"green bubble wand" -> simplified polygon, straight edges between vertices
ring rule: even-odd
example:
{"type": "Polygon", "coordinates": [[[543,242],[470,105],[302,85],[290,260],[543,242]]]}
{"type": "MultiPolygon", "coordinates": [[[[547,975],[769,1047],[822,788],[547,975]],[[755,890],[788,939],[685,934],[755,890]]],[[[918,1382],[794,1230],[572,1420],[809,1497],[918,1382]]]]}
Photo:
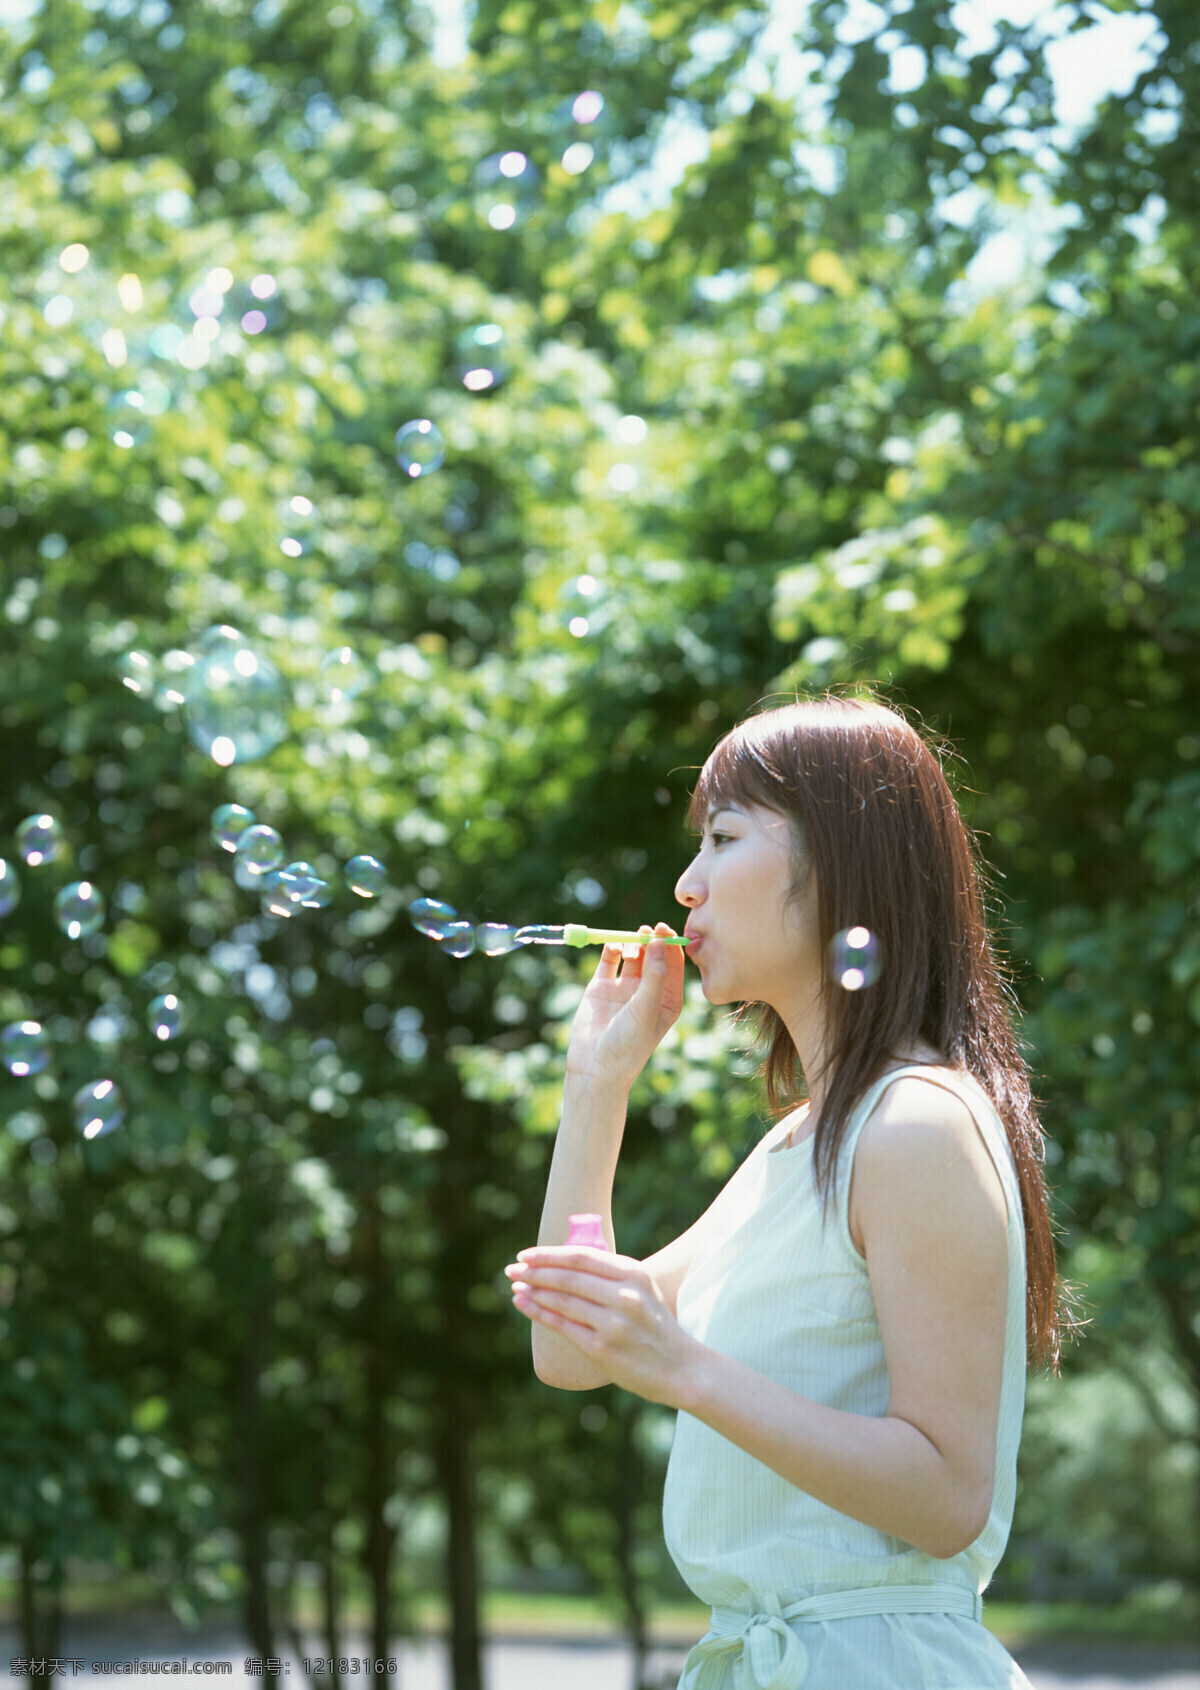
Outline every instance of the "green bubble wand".
{"type": "MultiPolygon", "coordinates": [[[[517,929],[514,938],[518,944],[563,945],[578,948],[594,944],[618,943],[624,945],[646,945],[653,939],[660,936],[653,933],[591,928],[581,924],[567,924],[563,926],[528,925],[517,929]]],[[[667,945],[686,946],[691,942],[687,936],[661,936],[667,945]]]]}

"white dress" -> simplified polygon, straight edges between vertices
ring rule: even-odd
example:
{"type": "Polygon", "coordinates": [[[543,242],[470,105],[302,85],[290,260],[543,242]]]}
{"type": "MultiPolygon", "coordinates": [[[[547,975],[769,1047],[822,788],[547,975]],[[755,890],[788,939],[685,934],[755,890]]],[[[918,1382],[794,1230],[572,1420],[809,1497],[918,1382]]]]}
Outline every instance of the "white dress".
{"type": "Polygon", "coordinates": [[[848,1205],[853,1156],[863,1125],[888,1085],[903,1074],[916,1074],[952,1092],[967,1105],[999,1174],[1007,1202],[1008,1258],[1006,1332],[991,1512],[979,1538],[954,1558],[939,1560],[817,1501],[693,1416],[679,1412],[665,1484],[664,1527],[667,1546],[686,1584],[713,1609],[712,1628],[689,1656],[677,1690],[1015,1690],[1029,1681],[980,1621],[981,1598],[1006,1544],[1013,1512],[1026,1368],[1024,1229],[1017,1176],[1004,1127],[989,1098],[969,1075],[946,1067],[913,1066],[891,1071],[868,1090],[849,1118],[839,1156],[836,1200],[825,1224],[812,1170],[813,1137],[788,1147],[788,1120],[772,1129],[735,1173],[708,1212],[676,1303],[683,1330],[809,1399],[856,1414],[884,1416],[888,1401],[887,1368],[867,1268],[849,1236],[848,1205]]]}

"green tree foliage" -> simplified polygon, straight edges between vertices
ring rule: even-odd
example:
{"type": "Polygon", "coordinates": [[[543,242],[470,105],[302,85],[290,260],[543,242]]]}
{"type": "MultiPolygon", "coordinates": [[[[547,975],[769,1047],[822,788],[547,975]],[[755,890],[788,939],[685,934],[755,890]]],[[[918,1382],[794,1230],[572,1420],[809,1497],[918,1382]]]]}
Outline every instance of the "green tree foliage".
{"type": "MultiPolygon", "coordinates": [[[[641,1638],[649,1589],[672,1589],[655,1522],[662,1444],[651,1416],[612,1395],[547,1406],[499,1270],[536,1227],[566,1026],[582,974],[575,958],[529,952],[456,961],[409,928],[409,900],[436,895],[481,921],[669,916],[689,774],[721,730],[774,690],[882,682],[955,740],[970,770],[958,782],[991,858],[1052,1132],[1066,1262],[1094,1309],[1093,1338],[1067,1366],[1120,1372],[1145,1409],[1147,1444],[1193,1489],[1200,1361],[1193,1321],[1199,1190],[1189,1064],[1197,1015],[1196,891],[1195,184],[1188,147],[1200,36],[1183,0],[1160,0],[1145,70],[1075,138],[1055,130],[1043,29],[1124,9],[1075,5],[968,54],[947,4],[880,7],[865,35],[841,0],[816,0],[801,31],[807,87],[786,97],[760,70],[763,6],[478,4],[462,62],[438,63],[423,8],[279,1],[60,3],[12,26],[3,47],[0,357],[3,833],[39,811],[63,823],[67,855],[20,873],[22,901],[0,924],[0,1011],[47,1027],[55,1055],[43,1074],[1,1079],[0,1462],[29,1645],[52,1643],[69,1556],[154,1573],[184,1612],[237,1593],[247,1639],[265,1657],[298,1632],[293,1593],[317,1579],[324,1653],[339,1654],[349,1586],[368,1592],[373,1654],[384,1656],[422,1576],[419,1522],[435,1507],[454,1622],[456,1690],[478,1686],[478,1561],[574,1559],[641,1638]],[[223,769],[192,742],[187,655],[209,625],[236,625],[283,672],[286,732],[270,752],[223,769]],[[327,908],[270,916],[208,833],[210,811],[242,802],[336,889],[327,908]],[[999,294],[972,267],[991,232],[1036,215],[1052,226],[1052,255],[999,294]],[[103,1074],[127,1094],[126,1126],[85,1142],[70,1119],[75,1089],[103,1074]],[[58,887],[86,876],[109,900],[103,932],[70,941],[50,911],[58,887]],[[445,466],[412,479],[395,462],[394,430],[420,416],[444,433],[445,466]],[[644,172],[685,117],[707,151],[667,190],[644,172]],[[388,864],[389,888],[367,903],[341,885],[340,865],[363,850],[388,864]],[[330,699],[320,664],[348,645],[370,678],[356,698],[330,699]],[[186,1001],[186,1033],[158,1045],[143,1018],[158,992],[186,1001]],[[488,166],[518,152],[537,172],[531,188],[488,166]]],[[[695,999],[635,1097],[615,1203],[619,1247],[645,1256],[685,1227],[754,1139],[757,1103],[738,1040],[695,999]]],[[[1109,1510],[1062,1480],[1052,1494],[1110,1543],[1120,1575],[1165,1576],[1155,1502],[1109,1510]]],[[[1058,1461],[1052,1388],[1031,1424],[1029,1488],[1058,1461]]],[[[1023,1530],[1042,1541],[1057,1521],[1032,1501],[1023,1530]]]]}

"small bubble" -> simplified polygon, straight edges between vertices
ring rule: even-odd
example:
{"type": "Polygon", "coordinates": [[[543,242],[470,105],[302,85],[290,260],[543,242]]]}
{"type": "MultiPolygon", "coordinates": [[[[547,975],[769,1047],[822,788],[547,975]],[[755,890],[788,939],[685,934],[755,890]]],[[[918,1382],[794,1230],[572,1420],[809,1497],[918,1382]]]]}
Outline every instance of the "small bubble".
{"type": "Polygon", "coordinates": [[[218,807],[213,811],[210,821],[211,838],[215,844],[232,854],[237,852],[240,839],[247,830],[255,824],[256,818],[253,812],[241,805],[229,803],[218,807]]]}
{"type": "Polygon", "coordinates": [[[118,670],[124,687],[140,697],[152,697],[156,687],[156,671],[153,659],[147,653],[137,650],[130,650],[119,659],[118,670]]]}
{"type": "Polygon", "coordinates": [[[594,90],[587,90],[576,96],[572,104],[571,113],[573,120],[583,126],[595,122],[604,110],[605,102],[603,95],[594,90]]]}
{"type": "Polygon", "coordinates": [[[481,393],[492,391],[508,378],[509,370],[502,356],[504,333],[502,326],[491,322],[476,325],[463,331],[455,342],[455,357],[457,374],[463,386],[470,392],[481,393]]]}
{"type": "Polygon", "coordinates": [[[303,905],[305,901],[317,888],[326,884],[310,863],[299,860],[287,864],[276,876],[273,889],[279,891],[294,905],[303,905]]]}
{"type": "Polygon", "coordinates": [[[261,333],[267,328],[267,317],[261,310],[254,309],[245,313],[241,320],[241,327],[246,334],[253,336],[261,333]]]}
{"type": "Polygon", "coordinates": [[[32,1020],[10,1023],[0,1034],[0,1058],[11,1075],[21,1078],[41,1073],[50,1062],[50,1042],[40,1023],[32,1020]]]}
{"type": "MultiPolygon", "coordinates": [[[[343,871],[347,886],[354,892],[365,899],[377,896],[387,886],[387,872],[385,866],[372,855],[362,854],[354,857],[347,862],[343,871]]],[[[427,899],[419,902],[433,902],[427,899]]]]}
{"type": "Polygon", "coordinates": [[[256,824],[249,827],[240,835],[236,847],[237,860],[245,870],[256,876],[261,876],[279,868],[285,858],[282,838],[275,829],[265,824],[256,824]]]}
{"type": "Polygon", "coordinates": [[[361,657],[349,646],[342,646],[329,652],[321,662],[318,674],[318,684],[323,696],[329,701],[335,703],[356,699],[367,687],[371,678],[368,667],[361,657]]]}
{"type": "Polygon", "coordinates": [[[408,906],[410,919],[416,930],[431,938],[441,940],[445,939],[448,930],[458,922],[458,913],[452,906],[439,900],[421,897],[408,906]]]}
{"type": "Polygon", "coordinates": [[[103,924],[106,910],[105,900],[101,892],[90,881],[80,881],[63,886],[54,899],[54,912],[57,925],[72,940],[88,936],[98,931],[103,924]]]}
{"type": "Polygon", "coordinates": [[[508,925],[493,923],[483,923],[475,927],[475,943],[479,951],[488,956],[501,955],[518,948],[522,942],[518,940],[516,928],[508,925]]]}
{"type": "Polygon", "coordinates": [[[73,1112],[76,1126],[85,1139],[94,1139],[116,1129],[124,1122],[126,1110],[123,1097],[119,1089],[111,1079],[104,1078],[87,1083],[76,1092],[73,1101],[73,1112]]]}
{"type": "Polygon", "coordinates": [[[298,913],[301,904],[292,900],[283,886],[283,871],[278,867],[263,874],[260,884],[262,889],[261,907],[264,914],[289,919],[298,913]]]}
{"type": "Polygon", "coordinates": [[[562,168],[571,176],[580,175],[590,167],[595,157],[595,149],[590,143],[579,141],[567,146],[561,158],[562,168]]]}
{"type": "Polygon", "coordinates": [[[166,1042],[178,1036],[184,1029],[186,1022],[186,1011],[180,998],[175,993],[167,993],[154,998],[147,1009],[147,1025],[157,1041],[166,1042]]]}
{"type": "Polygon", "coordinates": [[[39,814],[25,818],[14,831],[18,851],[28,867],[36,867],[56,861],[62,854],[65,848],[65,839],[61,825],[56,818],[47,814],[39,814]]]}
{"type": "Polygon", "coordinates": [[[641,417],[633,414],[629,414],[622,417],[617,424],[616,432],[619,439],[628,444],[638,444],[645,440],[648,431],[646,421],[641,417]]]}
{"type": "Polygon", "coordinates": [[[879,979],[881,971],[881,956],[878,941],[866,927],[855,926],[835,934],[830,946],[830,966],[834,982],[847,991],[856,991],[872,985],[879,979]]]}
{"type": "Polygon", "coordinates": [[[59,259],[60,266],[64,272],[71,274],[79,272],[87,265],[90,255],[88,247],[81,243],[72,243],[62,250],[59,259]]]}
{"type": "Polygon", "coordinates": [[[434,472],[443,464],[445,456],[445,441],[440,429],[430,419],[414,419],[402,425],[396,432],[393,444],[396,461],[405,474],[415,479],[434,472]]]}
{"type": "Polygon", "coordinates": [[[540,174],[524,152],[512,149],[500,154],[494,154],[484,159],[475,171],[474,203],[478,214],[495,230],[507,230],[523,220],[535,203],[540,174]]]}
{"type": "Polygon", "coordinates": [[[475,948],[475,933],[472,923],[465,921],[457,921],[447,925],[444,932],[439,936],[443,949],[451,955],[461,959],[471,954],[475,948]]]}
{"type": "Polygon", "coordinates": [[[19,879],[13,866],[4,859],[0,859],[0,918],[7,917],[19,904],[21,893],[19,879]]]}
{"type": "Polygon", "coordinates": [[[315,878],[305,897],[301,901],[302,907],[306,909],[317,909],[327,907],[333,898],[333,886],[322,878],[315,878]]]}
{"type": "Polygon", "coordinates": [[[263,273],[254,277],[250,284],[250,292],[256,299],[267,299],[273,297],[276,291],[276,282],[274,277],[269,274],[263,273]]]}

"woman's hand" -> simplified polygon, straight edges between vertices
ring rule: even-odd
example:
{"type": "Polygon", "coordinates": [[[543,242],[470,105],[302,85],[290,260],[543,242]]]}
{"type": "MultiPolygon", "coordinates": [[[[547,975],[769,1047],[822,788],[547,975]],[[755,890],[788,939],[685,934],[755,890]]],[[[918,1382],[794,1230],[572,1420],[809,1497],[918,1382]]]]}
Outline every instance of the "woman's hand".
{"type": "MultiPolygon", "coordinates": [[[[630,1086],[678,1016],[682,1006],[684,960],[681,947],[652,942],[638,947],[636,956],[624,956],[620,944],[607,944],[574,1018],[567,1056],[567,1073],[630,1086]]],[[[661,921],[653,930],[657,935],[673,935],[673,929],[661,921]]],[[[645,923],[638,931],[651,932],[645,923]]]]}
{"type": "Polygon", "coordinates": [[[671,1313],[652,1273],[638,1260],[586,1246],[540,1246],[519,1252],[517,1261],[504,1269],[512,1283],[514,1307],[528,1318],[568,1340],[612,1382],[649,1401],[677,1407],[684,1392],[687,1372],[701,1346],[685,1333],[671,1313]]]}

